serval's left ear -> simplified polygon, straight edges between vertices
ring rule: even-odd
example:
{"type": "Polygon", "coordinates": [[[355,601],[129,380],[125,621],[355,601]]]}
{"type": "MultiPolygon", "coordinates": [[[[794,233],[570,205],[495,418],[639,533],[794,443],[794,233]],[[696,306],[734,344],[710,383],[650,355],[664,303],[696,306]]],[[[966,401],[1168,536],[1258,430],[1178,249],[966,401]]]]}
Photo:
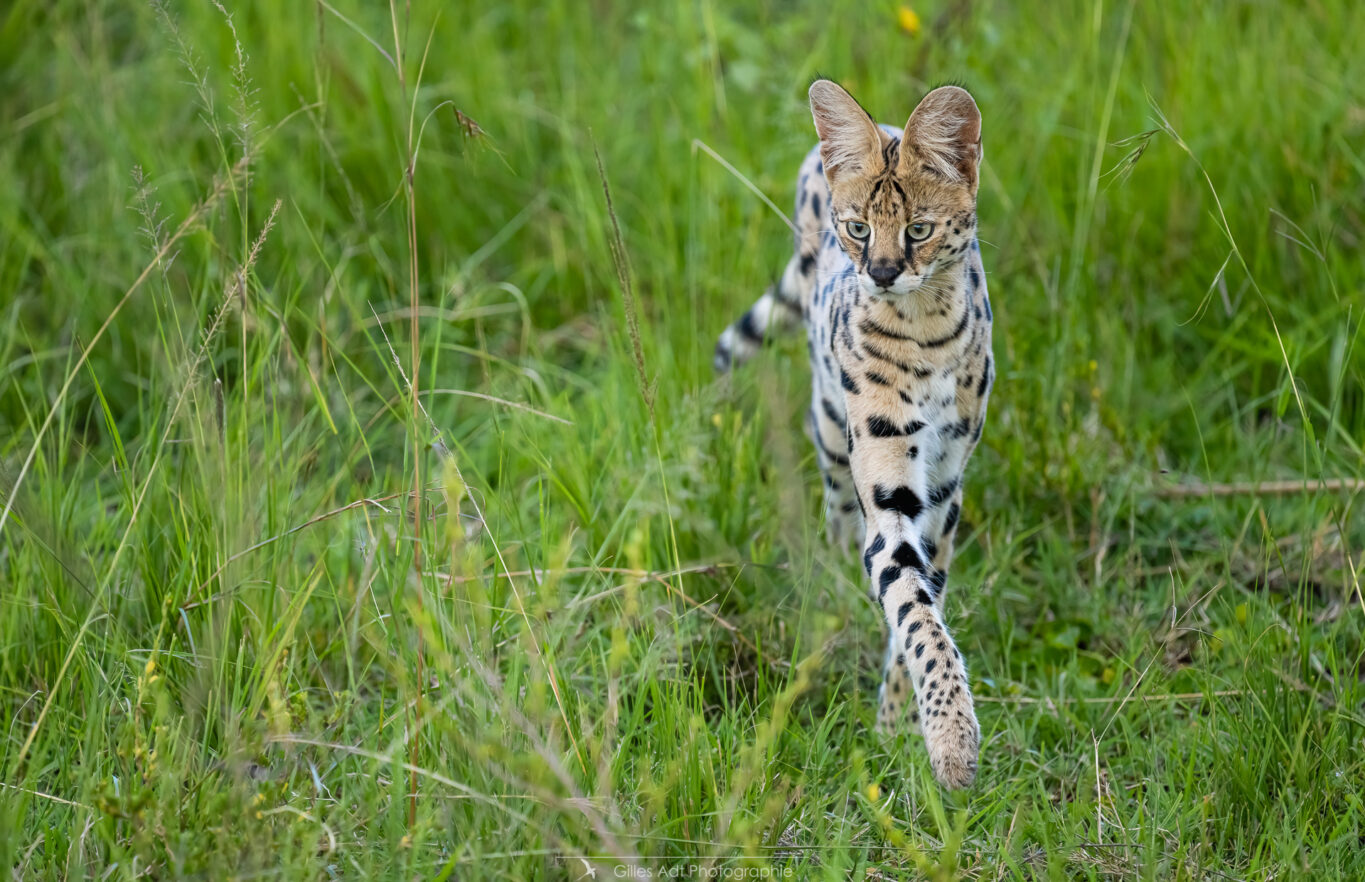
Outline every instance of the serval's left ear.
{"type": "Polygon", "coordinates": [[[935,174],[948,180],[964,182],[974,194],[977,188],[979,165],[982,157],[980,112],[970,93],[958,86],[942,86],[925,96],[910,117],[905,128],[898,171],[905,175],[921,171],[935,174]],[[907,144],[912,150],[903,149],[907,144]]]}

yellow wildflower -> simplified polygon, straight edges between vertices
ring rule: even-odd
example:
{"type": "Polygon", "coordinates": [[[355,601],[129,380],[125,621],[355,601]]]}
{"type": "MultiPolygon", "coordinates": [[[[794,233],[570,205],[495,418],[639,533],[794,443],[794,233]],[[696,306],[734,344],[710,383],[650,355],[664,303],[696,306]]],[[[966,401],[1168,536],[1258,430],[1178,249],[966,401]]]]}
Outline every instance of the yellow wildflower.
{"type": "Polygon", "coordinates": [[[906,5],[901,5],[898,10],[897,15],[897,19],[900,29],[907,34],[913,37],[919,35],[921,28],[921,20],[915,11],[906,5]]]}

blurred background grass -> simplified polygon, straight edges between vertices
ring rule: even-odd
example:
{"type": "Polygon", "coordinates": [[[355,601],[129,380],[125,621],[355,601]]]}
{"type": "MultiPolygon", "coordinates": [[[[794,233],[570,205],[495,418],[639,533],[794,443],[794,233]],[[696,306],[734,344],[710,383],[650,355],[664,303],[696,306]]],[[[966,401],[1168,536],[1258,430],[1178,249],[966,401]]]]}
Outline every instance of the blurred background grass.
{"type": "Polygon", "coordinates": [[[1359,493],[1365,420],[1361,330],[1365,175],[1365,19],[1352,3],[689,3],[141,4],[18,0],[0,12],[0,689],[0,862],[19,877],[572,878],[634,864],[656,873],[702,855],[710,865],[824,878],[1361,878],[1364,864],[1359,493]],[[972,473],[949,610],[980,695],[985,748],[978,786],[948,799],[936,791],[914,738],[886,745],[868,732],[882,636],[855,564],[822,546],[814,462],[800,429],[807,377],[800,340],[778,345],[731,379],[709,369],[713,338],[782,267],[787,229],[700,141],[783,207],[812,134],[803,90],[817,72],[839,79],[882,120],[899,125],[927,87],[951,79],[972,89],[986,119],[981,234],[995,308],[999,380],[972,473]],[[610,184],[631,274],[622,290],[595,150],[610,184]],[[1287,495],[1170,488],[1274,480],[1301,483],[1287,495]],[[637,367],[626,316],[638,312],[642,361],[637,367]]]}

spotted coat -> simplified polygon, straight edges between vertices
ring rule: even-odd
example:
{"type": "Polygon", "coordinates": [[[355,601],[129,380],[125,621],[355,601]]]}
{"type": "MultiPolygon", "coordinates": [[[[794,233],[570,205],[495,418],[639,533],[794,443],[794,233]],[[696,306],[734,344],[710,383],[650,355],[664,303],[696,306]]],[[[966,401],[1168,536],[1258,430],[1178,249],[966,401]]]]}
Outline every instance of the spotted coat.
{"type": "Polygon", "coordinates": [[[828,536],[839,545],[860,541],[869,594],[886,617],[889,638],[878,712],[878,729],[892,730],[912,697],[911,726],[922,730],[935,775],[945,787],[966,787],[976,775],[979,734],[965,663],[944,621],[944,592],[962,505],[964,468],[982,433],[994,372],[991,348],[992,315],[976,232],[976,194],[980,156],[980,116],[970,95],[959,87],[941,87],[925,97],[903,130],[877,126],[848,93],[827,79],[811,86],[811,106],[821,141],[806,158],[798,174],[795,251],[778,282],[719,337],[715,365],[721,372],[753,355],[765,337],[805,321],[812,367],[812,396],[807,423],[824,481],[828,536]]]}

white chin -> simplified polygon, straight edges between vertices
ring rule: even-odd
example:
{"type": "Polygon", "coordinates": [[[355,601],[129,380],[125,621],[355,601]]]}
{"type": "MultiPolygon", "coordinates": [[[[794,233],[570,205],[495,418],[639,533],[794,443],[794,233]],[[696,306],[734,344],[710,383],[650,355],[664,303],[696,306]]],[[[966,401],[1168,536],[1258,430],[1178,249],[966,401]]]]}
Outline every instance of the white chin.
{"type": "Polygon", "coordinates": [[[866,296],[885,298],[903,297],[918,290],[922,284],[922,278],[916,277],[901,276],[888,288],[883,288],[867,277],[860,275],[858,279],[862,291],[866,296]]]}

